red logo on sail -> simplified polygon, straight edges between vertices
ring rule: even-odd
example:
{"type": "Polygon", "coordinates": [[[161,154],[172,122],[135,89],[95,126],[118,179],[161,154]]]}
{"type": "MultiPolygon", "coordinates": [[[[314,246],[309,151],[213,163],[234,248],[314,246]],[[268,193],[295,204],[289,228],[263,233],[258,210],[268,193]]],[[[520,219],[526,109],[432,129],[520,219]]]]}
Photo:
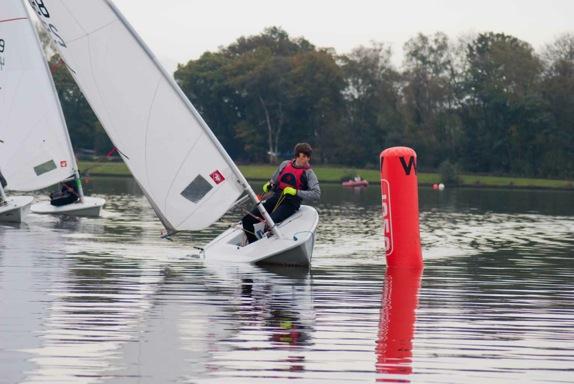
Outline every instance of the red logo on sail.
{"type": "Polygon", "coordinates": [[[224,176],[217,170],[210,174],[210,176],[215,183],[218,184],[219,184],[225,180],[224,176]]]}
{"type": "Polygon", "coordinates": [[[67,167],[67,161],[65,160],[61,160],[60,163],[60,167],[67,167]]]}

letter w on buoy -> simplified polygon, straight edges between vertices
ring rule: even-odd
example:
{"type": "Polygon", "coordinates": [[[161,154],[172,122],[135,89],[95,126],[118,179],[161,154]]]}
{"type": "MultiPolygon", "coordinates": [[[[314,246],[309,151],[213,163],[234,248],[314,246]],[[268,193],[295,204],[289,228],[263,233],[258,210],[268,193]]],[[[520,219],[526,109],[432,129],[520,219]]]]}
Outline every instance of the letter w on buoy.
{"type": "Polygon", "coordinates": [[[399,158],[400,162],[407,176],[410,175],[411,169],[415,168],[414,169],[416,175],[416,163],[415,156],[411,156],[409,159],[408,166],[407,164],[404,157],[402,156],[400,157],[399,158]]]}

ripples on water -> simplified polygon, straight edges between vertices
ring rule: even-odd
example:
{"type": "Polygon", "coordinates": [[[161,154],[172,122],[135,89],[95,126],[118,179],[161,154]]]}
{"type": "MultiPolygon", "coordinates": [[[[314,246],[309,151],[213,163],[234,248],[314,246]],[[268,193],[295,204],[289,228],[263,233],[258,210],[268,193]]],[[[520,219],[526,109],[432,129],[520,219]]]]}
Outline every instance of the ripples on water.
{"type": "Polygon", "coordinates": [[[551,207],[533,205],[535,192],[528,193],[528,209],[476,198],[497,193],[478,191],[474,194],[440,195],[426,191],[421,192],[421,234],[426,265],[423,275],[385,273],[377,190],[359,194],[326,186],[322,205],[318,207],[321,219],[312,270],[209,264],[200,259],[194,246],[200,246],[239,217],[239,211],[228,216],[212,230],[175,236],[171,242],[158,238],[162,228],[143,197],[122,192],[122,187],[112,183],[104,192],[108,201],[104,218],[83,219],[30,216],[27,224],[0,227],[0,383],[260,383],[293,381],[310,382],[419,382],[423,383],[498,382],[572,382],[574,362],[574,262],[574,213],[559,214],[551,207]]]}

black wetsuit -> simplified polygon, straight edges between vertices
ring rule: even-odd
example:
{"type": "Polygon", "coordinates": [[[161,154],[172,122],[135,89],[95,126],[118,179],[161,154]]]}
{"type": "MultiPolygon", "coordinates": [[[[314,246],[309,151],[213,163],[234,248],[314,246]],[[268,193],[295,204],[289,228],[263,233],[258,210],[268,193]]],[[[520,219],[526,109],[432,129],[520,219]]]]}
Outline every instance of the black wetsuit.
{"type": "MultiPolygon", "coordinates": [[[[263,204],[272,219],[276,224],[281,222],[296,212],[299,208],[301,204],[301,200],[299,197],[286,195],[281,201],[282,192],[280,191],[275,193],[269,198],[263,204]]],[[[242,218],[242,224],[249,243],[257,241],[257,237],[254,233],[254,225],[262,220],[261,214],[256,206],[250,213],[242,218]]]]}
{"type": "Polygon", "coordinates": [[[75,180],[72,181],[64,182],[60,191],[56,192],[50,194],[50,204],[54,206],[61,206],[69,204],[76,202],[79,198],[78,188],[77,188],[75,180]]]}

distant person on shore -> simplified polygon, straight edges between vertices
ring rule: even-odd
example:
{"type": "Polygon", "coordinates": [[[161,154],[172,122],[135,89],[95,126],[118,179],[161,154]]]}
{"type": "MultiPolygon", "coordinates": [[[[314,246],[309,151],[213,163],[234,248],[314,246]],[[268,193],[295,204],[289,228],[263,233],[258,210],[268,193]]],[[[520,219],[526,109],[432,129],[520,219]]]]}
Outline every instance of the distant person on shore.
{"type": "MultiPolygon", "coordinates": [[[[294,159],[283,161],[279,166],[269,181],[263,185],[263,189],[264,193],[273,192],[272,196],[264,201],[263,205],[268,212],[275,223],[280,223],[295,213],[299,209],[302,202],[311,202],[320,200],[321,192],[318,179],[310,165],[312,150],[311,146],[307,143],[298,143],[294,149],[294,159]]],[[[242,220],[243,228],[249,243],[255,242],[258,239],[254,230],[254,224],[258,223],[263,220],[259,211],[256,206],[251,212],[244,216],[242,220]]]]}

